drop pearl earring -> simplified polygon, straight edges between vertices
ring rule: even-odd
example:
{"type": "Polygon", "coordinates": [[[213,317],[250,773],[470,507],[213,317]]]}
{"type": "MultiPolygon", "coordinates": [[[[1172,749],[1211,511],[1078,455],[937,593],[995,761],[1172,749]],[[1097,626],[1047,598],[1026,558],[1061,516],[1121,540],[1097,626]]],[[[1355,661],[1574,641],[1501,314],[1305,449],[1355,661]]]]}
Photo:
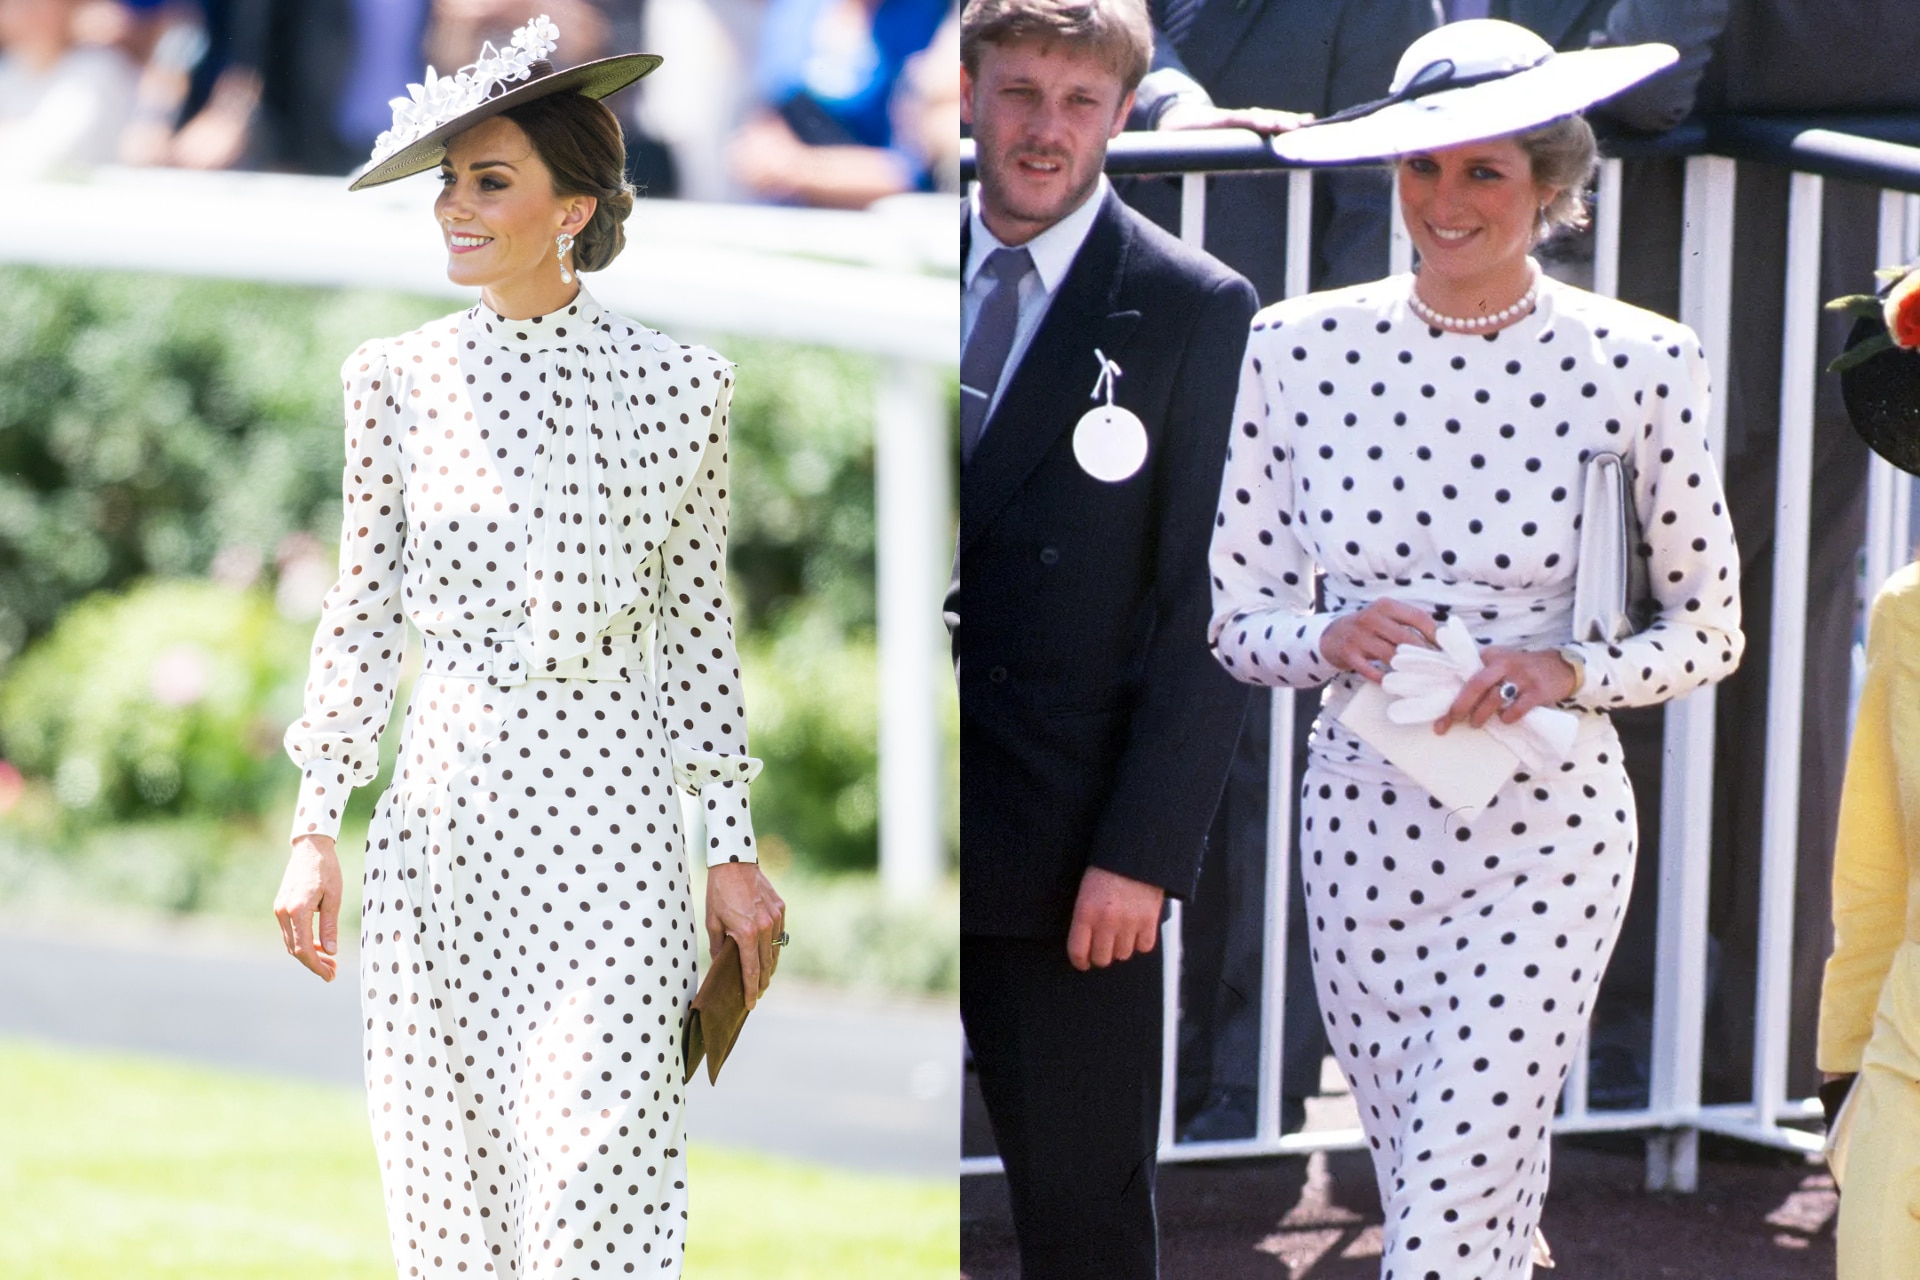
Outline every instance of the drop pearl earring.
{"type": "Polygon", "coordinates": [[[572,234],[562,232],[556,238],[557,249],[556,256],[559,261],[562,283],[572,283],[574,278],[566,263],[566,256],[572,248],[574,238],[572,234]]]}

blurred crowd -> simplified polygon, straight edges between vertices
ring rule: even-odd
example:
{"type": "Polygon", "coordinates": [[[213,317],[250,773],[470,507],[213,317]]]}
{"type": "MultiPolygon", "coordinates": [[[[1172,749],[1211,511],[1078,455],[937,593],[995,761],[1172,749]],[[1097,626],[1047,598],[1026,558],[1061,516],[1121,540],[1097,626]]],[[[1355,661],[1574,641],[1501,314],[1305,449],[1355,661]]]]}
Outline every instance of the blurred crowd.
{"type": "Polygon", "coordinates": [[[544,11],[560,29],[559,66],[638,48],[666,56],[662,71],[608,100],[629,132],[629,175],[651,195],[860,209],[889,194],[958,187],[959,56],[956,0],[0,0],[0,169],[18,180],[110,164],[345,175],[362,164],[391,117],[390,102],[430,64],[445,74],[474,61],[484,40],[504,47],[514,28],[544,11]]]}

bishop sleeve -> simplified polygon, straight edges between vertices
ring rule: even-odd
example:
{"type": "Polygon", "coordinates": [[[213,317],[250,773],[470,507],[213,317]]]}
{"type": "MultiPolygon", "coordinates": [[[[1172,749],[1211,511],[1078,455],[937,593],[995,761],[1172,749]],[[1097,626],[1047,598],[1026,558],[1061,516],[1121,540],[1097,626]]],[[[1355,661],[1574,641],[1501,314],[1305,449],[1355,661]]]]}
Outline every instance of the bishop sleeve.
{"type": "Polygon", "coordinates": [[[1208,635],[1213,654],[1232,677],[1247,683],[1295,689],[1321,687],[1341,673],[1319,650],[1321,635],[1338,614],[1315,610],[1314,560],[1301,539],[1295,510],[1290,428],[1280,383],[1265,370],[1270,352],[1264,339],[1265,323],[1257,317],[1242,368],[1209,556],[1213,610],[1208,635]]]}
{"type": "Polygon", "coordinates": [[[1836,834],[1832,887],[1834,946],[1824,971],[1818,1022],[1817,1063],[1822,1072],[1858,1073],[1885,982],[1906,932],[1910,871],[1906,835],[1913,828],[1902,802],[1895,741],[1897,719],[1915,704],[1919,634],[1914,614],[1920,603],[1920,579],[1911,567],[1889,582],[1876,601],[1869,627],[1867,671],[1854,724],[1836,834]]]}
{"type": "Polygon", "coordinates": [[[731,612],[725,588],[729,466],[728,419],[733,381],[732,367],[716,359],[712,380],[713,399],[698,411],[708,420],[703,449],[694,466],[694,476],[680,496],[663,549],[662,589],[657,638],[658,681],[677,785],[699,797],[705,814],[707,864],[758,861],[748,807],[748,786],[762,764],[747,754],[744,699],[731,612]]]}
{"type": "Polygon", "coordinates": [[[1600,710],[1661,703],[1728,676],[1737,668],[1744,649],[1740,610],[1739,557],[1718,470],[1708,451],[1705,432],[1710,396],[1704,353],[1692,331],[1678,325],[1670,340],[1641,357],[1652,361],[1654,371],[1635,395],[1636,430],[1632,450],[1635,507],[1642,527],[1640,553],[1649,559],[1649,586],[1659,609],[1648,628],[1613,643],[1587,641],[1570,646],[1585,662],[1585,677],[1572,702],[1600,710]]]}
{"type": "Polygon", "coordinates": [[[303,775],[290,838],[309,835],[336,837],[349,791],[374,779],[379,762],[379,738],[388,721],[406,636],[401,599],[401,562],[405,531],[402,472],[399,454],[399,400],[383,343],[376,340],[359,348],[342,368],[347,413],[339,579],[325,597],[312,651],[303,714],[285,733],[285,747],[303,775]]]}

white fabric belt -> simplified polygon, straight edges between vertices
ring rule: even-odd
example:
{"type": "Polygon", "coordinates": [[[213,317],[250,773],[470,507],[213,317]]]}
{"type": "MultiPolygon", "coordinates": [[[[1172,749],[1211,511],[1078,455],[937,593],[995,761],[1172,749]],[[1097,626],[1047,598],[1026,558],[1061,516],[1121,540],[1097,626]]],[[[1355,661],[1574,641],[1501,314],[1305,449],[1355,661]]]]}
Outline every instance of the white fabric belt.
{"type": "Polygon", "coordinates": [[[1360,585],[1329,575],[1324,581],[1328,610],[1336,612],[1354,612],[1383,597],[1430,610],[1442,607],[1459,618],[1477,640],[1508,647],[1551,648],[1570,642],[1574,596],[1571,580],[1550,595],[1518,589],[1498,589],[1479,583],[1417,580],[1404,584],[1389,582],[1360,585]]]}
{"type": "Polygon", "coordinates": [[[628,682],[645,676],[645,650],[638,637],[600,637],[598,647],[589,653],[539,664],[530,661],[518,636],[489,634],[472,641],[427,637],[423,673],[436,676],[481,680],[495,687],[512,687],[533,679],[575,679],[628,682]]]}

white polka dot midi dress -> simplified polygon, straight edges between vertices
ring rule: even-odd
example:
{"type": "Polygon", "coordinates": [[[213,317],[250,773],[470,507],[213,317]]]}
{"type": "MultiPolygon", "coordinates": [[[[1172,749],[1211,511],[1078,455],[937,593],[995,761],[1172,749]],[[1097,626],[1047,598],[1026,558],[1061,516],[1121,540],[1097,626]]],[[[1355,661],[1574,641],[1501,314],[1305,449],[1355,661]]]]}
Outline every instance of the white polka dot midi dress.
{"type": "Polygon", "coordinates": [[[1210,636],[1218,659],[1237,679],[1291,689],[1331,684],[1302,785],[1301,851],[1314,976],[1333,1049],[1354,1090],[1385,1205],[1385,1280],[1473,1280],[1531,1274],[1531,1244],[1547,1187],[1550,1121],[1627,904],[1635,858],[1635,808],[1606,709],[1668,700],[1731,673],[1739,660],[1738,561],[1716,468],[1706,449],[1707,374],[1697,338],[1681,324],[1544,279],[1536,311],[1495,335],[1463,335],[1429,328],[1409,308],[1409,274],[1268,307],[1252,323],[1211,553],[1215,611],[1210,636]],[[1518,771],[1483,810],[1451,812],[1336,721],[1361,680],[1328,664],[1317,646],[1332,620],[1388,596],[1462,621],[1482,644],[1545,649],[1569,644],[1583,460],[1600,449],[1628,458],[1660,611],[1649,629],[1614,644],[1578,644],[1586,679],[1570,705],[1582,718],[1571,757],[1542,775],[1518,771]]]}
{"type": "Polygon", "coordinates": [[[697,938],[676,788],[699,795],[710,863],[755,860],[746,791],[759,763],[747,756],[739,670],[724,584],[731,366],[722,358],[602,311],[584,291],[559,313],[510,321],[480,307],[362,347],[345,364],[347,420],[341,572],[317,630],[304,716],[286,736],[304,778],[293,833],[335,834],[349,789],[374,778],[409,620],[424,638],[425,660],[405,718],[395,775],[369,827],[360,964],[369,1109],[401,1276],[678,1276],[686,1225],[682,1020],[693,989],[697,938]]]}

